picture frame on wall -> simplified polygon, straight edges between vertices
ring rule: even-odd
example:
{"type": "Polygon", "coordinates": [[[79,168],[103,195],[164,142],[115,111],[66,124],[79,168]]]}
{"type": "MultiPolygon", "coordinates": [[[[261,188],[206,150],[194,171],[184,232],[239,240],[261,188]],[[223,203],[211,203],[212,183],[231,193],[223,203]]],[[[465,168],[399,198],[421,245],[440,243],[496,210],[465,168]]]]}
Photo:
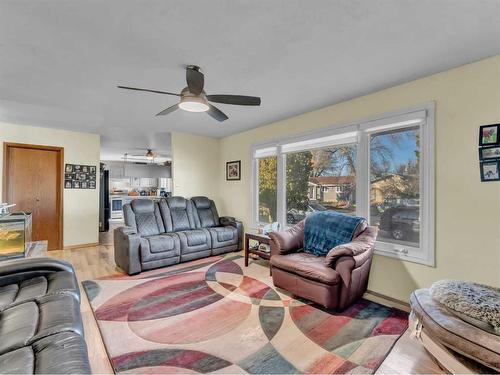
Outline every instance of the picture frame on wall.
{"type": "Polygon", "coordinates": [[[234,181],[241,180],[241,160],[237,160],[239,161],[232,161],[226,162],[226,180],[229,181],[234,181]]]}
{"type": "Polygon", "coordinates": [[[498,161],[484,161],[480,163],[480,165],[481,181],[485,182],[496,181],[500,181],[500,161],[496,160],[498,161]]]}
{"type": "Polygon", "coordinates": [[[493,124],[491,125],[486,125],[480,126],[479,139],[479,146],[487,146],[500,145],[500,124],[493,124]]]}
{"type": "Polygon", "coordinates": [[[64,180],[64,189],[96,189],[97,181],[97,166],[86,165],[66,164],[64,169],[65,171],[64,180]]]}
{"type": "Polygon", "coordinates": [[[482,160],[500,159],[500,145],[498,146],[492,146],[479,148],[479,159],[482,160]]]}

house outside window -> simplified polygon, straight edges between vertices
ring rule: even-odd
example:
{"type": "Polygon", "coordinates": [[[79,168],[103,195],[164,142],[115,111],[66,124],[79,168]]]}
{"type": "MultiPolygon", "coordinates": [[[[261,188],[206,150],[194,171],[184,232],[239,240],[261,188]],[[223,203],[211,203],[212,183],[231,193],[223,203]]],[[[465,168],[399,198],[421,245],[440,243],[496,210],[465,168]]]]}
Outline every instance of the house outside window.
{"type": "Polygon", "coordinates": [[[272,144],[273,155],[265,155],[264,149],[270,150],[269,146],[256,145],[253,149],[254,169],[254,216],[256,224],[260,222],[278,221],[284,226],[294,224],[316,211],[331,210],[367,218],[370,224],[380,228],[375,252],[379,254],[429,265],[434,265],[434,104],[425,106],[316,132],[301,136],[278,140],[272,144]],[[273,172],[263,174],[263,168],[273,172]]]}

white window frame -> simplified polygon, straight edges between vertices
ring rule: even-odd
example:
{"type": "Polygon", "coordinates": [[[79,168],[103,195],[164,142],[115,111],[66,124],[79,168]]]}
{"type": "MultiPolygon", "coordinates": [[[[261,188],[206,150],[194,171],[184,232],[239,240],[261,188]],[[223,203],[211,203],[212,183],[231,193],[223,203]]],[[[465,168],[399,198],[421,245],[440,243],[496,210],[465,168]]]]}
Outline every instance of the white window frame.
{"type": "Polygon", "coordinates": [[[376,242],[375,253],[381,255],[435,267],[435,158],[434,154],[435,140],[435,103],[431,102],[424,105],[384,114],[359,121],[294,136],[279,139],[264,143],[252,145],[252,224],[256,226],[264,224],[259,222],[258,203],[258,159],[254,155],[264,149],[274,147],[276,151],[277,161],[277,220],[282,226],[286,226],[286,185],[285,181],[286,171],[286,153],[322,148],[334,145],[357,144],[356,189],[356,215],[370,218],[370,136],[379,133],[389,130],[409,128],[419,125],[421,146],[420,161],[420,239],[418,248],[380,241],[376,242]]]}
{"type": "MultiPolygon", "coordinates": [[[[259,159],[274,156],[278,157],[277,148],[278,142],[272,141],[253,146],[251,154],[252,166],[252,225],[257,226],[268,224],[269,223],[259,222],[259,199],[258,190],[259,178],[259,159]],[[272,152],[273,147],[276,151],[272,152]]],[[[279,203],[277,200],[277,206],[279,203]]],[[[277,209],[278,212],[279,205],[277,209]]],[[[278,182],[278,175],[277,180],[278,182]]]]}

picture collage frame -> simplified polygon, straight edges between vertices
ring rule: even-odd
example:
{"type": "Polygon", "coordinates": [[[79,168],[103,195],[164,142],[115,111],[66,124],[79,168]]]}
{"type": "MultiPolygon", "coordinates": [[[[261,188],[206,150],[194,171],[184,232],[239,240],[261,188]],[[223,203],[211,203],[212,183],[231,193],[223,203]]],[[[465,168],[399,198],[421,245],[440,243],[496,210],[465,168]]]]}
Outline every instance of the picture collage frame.
{"type": "Polygon", "coordinates": [[[479,131],[479,153],[480,171],[481,181],[484,182],[500,181],[500,124],[492,124],[490,125],[481,125],[479,131]]]}
{"type": "Polygon", "coordinates": [[[65,164],[64,185],[64,189],[96,189],[97,170],[96,166],[87,165],[71,164],[65,164]]]}

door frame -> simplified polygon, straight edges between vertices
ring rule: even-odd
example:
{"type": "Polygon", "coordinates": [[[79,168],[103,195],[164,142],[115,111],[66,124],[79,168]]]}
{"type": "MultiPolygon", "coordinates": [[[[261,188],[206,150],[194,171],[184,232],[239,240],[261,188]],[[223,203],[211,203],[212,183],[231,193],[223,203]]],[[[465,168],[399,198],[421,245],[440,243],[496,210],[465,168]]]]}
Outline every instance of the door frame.
{"type": "Polygon", "coordinates": [[[37,149],[37,150],[54,151],[58,153],[59,162],[57,167],[58,183],[56,190],[59,210],[57,210],[58,216],[59,242],[57,248],[62,251],[64,241],[63,212],[64,214],[63,203],[64,169],[64,147],[28,144],[8,142],[4,142],[3,147],[3,167],[2,190],[2,195],[3,201],[7,201],[8,194],[7,190],[8,188],[9,168],[10,152],[12,148],[37,149]]]}

